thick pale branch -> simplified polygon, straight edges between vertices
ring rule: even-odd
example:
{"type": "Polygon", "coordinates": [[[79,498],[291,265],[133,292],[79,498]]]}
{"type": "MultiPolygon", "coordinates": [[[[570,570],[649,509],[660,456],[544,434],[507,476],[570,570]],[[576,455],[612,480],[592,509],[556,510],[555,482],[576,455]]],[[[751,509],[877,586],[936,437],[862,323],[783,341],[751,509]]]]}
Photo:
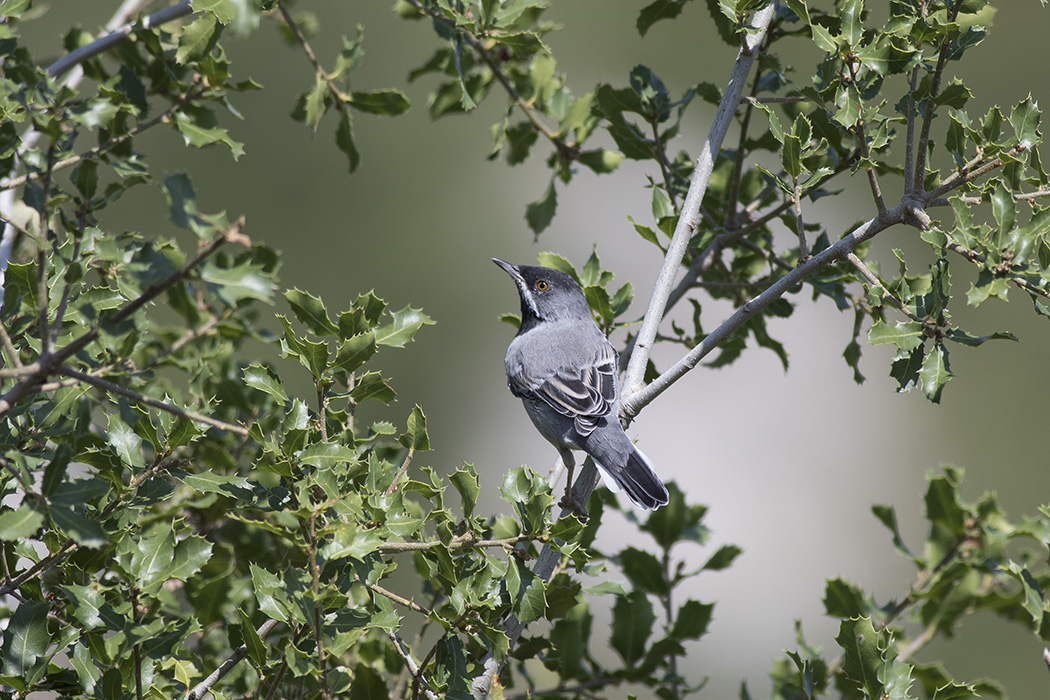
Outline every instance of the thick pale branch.
{"type": "Polygon", "coordinates": [[[746,303],[681,359],[651,383],[628,397],[622,404],[621,414],[630,419],[688,371],[729,336],[753,318],[763,309],[816,271],[852,252],[856,246],[895,224],[911,222],[921,225],[921,218],[916,222],[916,209],[922,210],[919,203],[907,200],[893,209],[885,211],[884,215],[869,220],[831,246],[819,252],[776,281],[760,294],[746,303]]]}
{"type": "Polygon", "coordinates": [[[710,130],[697,162],[678,222],[656,282],[626,370],[620,396],[627,397],[640,388],[656,334],[664,315],[668,298],[689,243],[699,223],[699,212],[714,166],[715,160],[731,124],[754,60],[756,47],[760,47],[778,4],[774,2],[755,14],[752,32],[748,34],[739,53],[710,130]]]}

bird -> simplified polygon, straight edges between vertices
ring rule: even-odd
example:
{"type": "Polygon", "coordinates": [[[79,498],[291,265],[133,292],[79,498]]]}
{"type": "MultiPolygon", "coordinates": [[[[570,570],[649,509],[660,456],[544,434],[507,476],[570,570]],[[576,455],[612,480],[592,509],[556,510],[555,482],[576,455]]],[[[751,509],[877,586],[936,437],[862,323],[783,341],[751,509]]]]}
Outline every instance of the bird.
{"type": "Polygon", "coordinates": [[[622,489],[637,508],[652,510],[668,503],[668,491],[655,472],[651,460],[629,439],[618,420],[617,352],[594,320],[583,292],[573,277],[561,271],[537,266],[515,265],[496,258],[491,259],[514,280],[520,299],[521,323],[506,352],[505,363],[508,386],[512,394],[522,400],[525,410],[539,433],[556,448],[568,472],[564,505],[583,511],[570,497],[575,463],[572,450],[581,450],[592,457],[606,486],[615,493],[622,489]]]}

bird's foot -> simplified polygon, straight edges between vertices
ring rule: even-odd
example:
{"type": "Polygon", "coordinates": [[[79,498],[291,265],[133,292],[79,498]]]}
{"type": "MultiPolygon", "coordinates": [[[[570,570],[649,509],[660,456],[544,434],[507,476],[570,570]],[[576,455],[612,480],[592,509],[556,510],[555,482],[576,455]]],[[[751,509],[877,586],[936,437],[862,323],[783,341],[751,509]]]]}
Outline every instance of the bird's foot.
{"type": "Polygon", "coordinates": [[[562,508],[570,511],[578,517],[582,522],[586,523],[589,518],[589,514],[585,507],[574,498],[572,494],[571,489],[567,489],[559,504],[562,508]]]}

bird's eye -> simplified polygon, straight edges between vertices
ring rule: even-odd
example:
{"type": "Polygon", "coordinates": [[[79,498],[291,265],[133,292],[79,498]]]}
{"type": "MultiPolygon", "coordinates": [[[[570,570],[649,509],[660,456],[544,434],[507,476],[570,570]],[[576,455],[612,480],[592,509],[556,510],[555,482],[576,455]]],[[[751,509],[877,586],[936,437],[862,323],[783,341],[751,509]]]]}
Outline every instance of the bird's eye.
{"type": "Polygon", "coordinates": [[[536,282],[535,285],[536,290],[542,292],[546,292],[550,288],[550,284],[548,281],[541,279],[536,282]]]}

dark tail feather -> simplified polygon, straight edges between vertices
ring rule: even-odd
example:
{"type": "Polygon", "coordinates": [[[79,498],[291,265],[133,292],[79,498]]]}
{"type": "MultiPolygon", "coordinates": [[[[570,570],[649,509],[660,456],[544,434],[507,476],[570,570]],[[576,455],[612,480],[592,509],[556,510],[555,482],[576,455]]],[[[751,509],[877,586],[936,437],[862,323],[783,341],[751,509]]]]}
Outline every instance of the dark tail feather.
{"type": "Polygon", "coordinates": [[[652,465],[647,456],[635,447],[628,459],[624,469],[614,476],[635,505],[647,509],[655,509],[668,503],[669,496],[666,488],[655,472],[652,465]]]}
{"type": "Polygon", "coordinates": [[[619,490],[614,485],[624,490],[634,504],[640,508],[652,510],[668,503],[669,496],[667,490],[657,475],[649,458],[631,442],[626,436],[621,434],[623,439],[612,441],[615,446],[609,445],[603,440],[590,440],[586,450],[593,457],[606,484],[613,491],[619,490]],[[623,462],[623,453],[628,453],[627,460],[623,462]]]}

